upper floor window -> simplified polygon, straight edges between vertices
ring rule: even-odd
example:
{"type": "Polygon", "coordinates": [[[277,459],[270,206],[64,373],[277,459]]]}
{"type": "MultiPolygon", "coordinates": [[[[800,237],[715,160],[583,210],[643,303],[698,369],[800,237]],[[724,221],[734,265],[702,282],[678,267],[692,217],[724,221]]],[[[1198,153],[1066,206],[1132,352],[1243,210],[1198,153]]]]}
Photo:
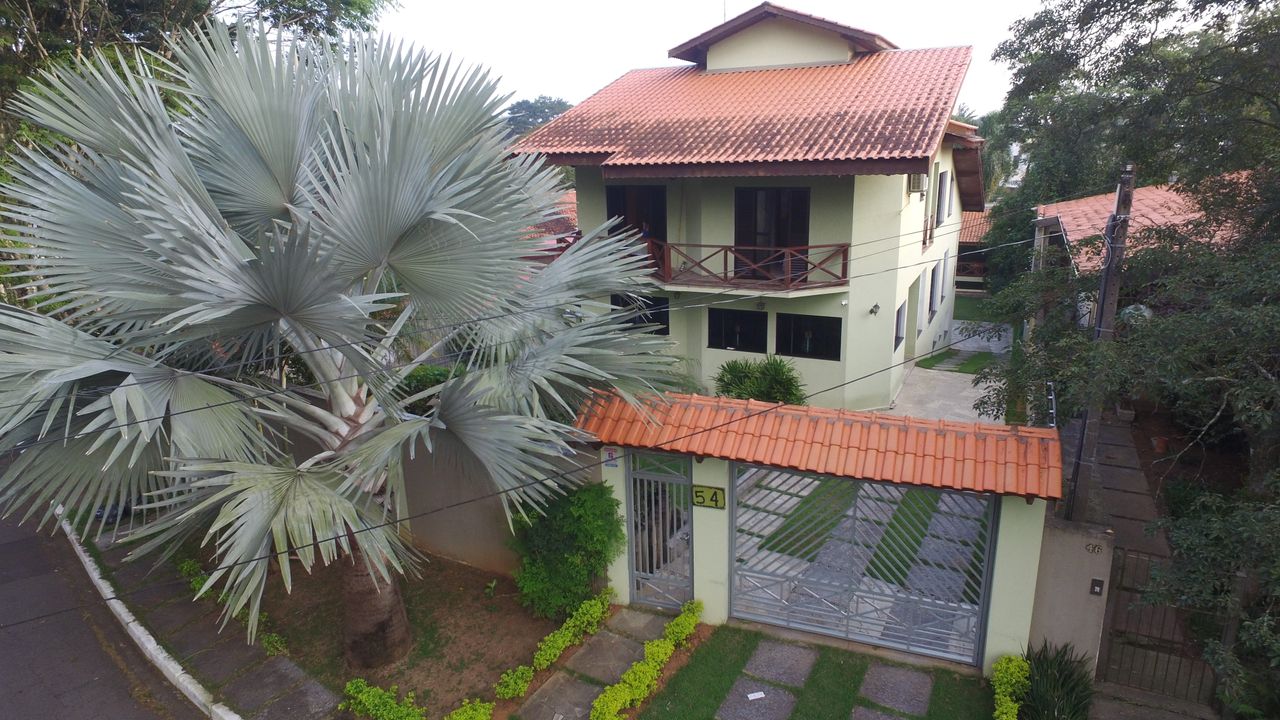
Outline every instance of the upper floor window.
{"type": "Polygon", "coordinates": [[[935,263],[930,273],[929,316],[930,322],[934,318],[941,303],[942,295],[942,276],[943,263],[940,261],[935,263]]]}
{"type": "Polygon", "coordinates": [[[606,185],[606,212],[609,218],[618,217],[623,219],[625,226],[640,231],[645,238],[665,240],[667,236],[666,186],[660,185],[606,185]]]}
{"type": "Polygon", "coordinates": [[[645,297],[635,298],[615,293],[611,298],[611,304],[615,307],[625,311],[635,311],[635,314],[628,318],[627,322],[634,324],[650,325],[649,331],[656,335],[667,336],[670,332],[669,299],[664,297],[645,297]]]}
{"type": "Polygon", "coordinates": [[[763,247],[770,248],[809,246],[810,192],[809,188],[737,188],[735,192],[735,245],[741,247],[763,247]]]}
{"type": "Polygon", "coordinates": [[[718,308],[708,308],[708,348],[760,353],[767,353],[767,323],[768,313],[763,311],[734,310],[718,308]]]}
{"type": "Polygon", "coordinates": [[[905,300],[896,311],[894,338],[894,350],[901,346],[906,336],[907,312],[907,303],[905,300]]]}
{"type": "Polygon", "coordinates": [[[841,318],[781,313],[776,314],[776,353],[780,355],[829,360],[839,360],[841,355],[841,318]]]}
{"type": "Polygon", "coordinates": [[[947,171],[941,171],[938,177],[939,178],[936,192],[935,209],[936,213],[935,220],[935,227],[941,226],[951,213],[950,209],[951,205],[950,200],[951,192],[950,173],[947,171]]]}

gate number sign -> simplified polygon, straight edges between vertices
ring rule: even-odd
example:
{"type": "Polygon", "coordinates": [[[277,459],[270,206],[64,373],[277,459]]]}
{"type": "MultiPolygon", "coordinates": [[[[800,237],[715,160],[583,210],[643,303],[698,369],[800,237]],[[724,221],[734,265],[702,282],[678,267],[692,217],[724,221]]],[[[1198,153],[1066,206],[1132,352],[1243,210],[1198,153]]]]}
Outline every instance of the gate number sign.
{"type": "Polygon", "coordinates": [[[704,485],[692,485],[693,505],[695,506],[721,509],[725,509],[725,492],[723,489],[704,485]]]}

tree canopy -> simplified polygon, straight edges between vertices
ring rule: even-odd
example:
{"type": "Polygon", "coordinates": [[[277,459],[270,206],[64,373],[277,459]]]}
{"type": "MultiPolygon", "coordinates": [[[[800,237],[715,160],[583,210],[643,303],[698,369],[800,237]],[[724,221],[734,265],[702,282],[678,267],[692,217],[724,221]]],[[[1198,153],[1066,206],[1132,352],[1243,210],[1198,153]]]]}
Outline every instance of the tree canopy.
{"type": "Polygon", "coordinates": [[[518,136],[523,135],[543,125],[571,108],[572,105],[562,98],[541,95],[535,98],[519,100],[512,103],[506,110],[506,121],[512,133],[518,136]]]}

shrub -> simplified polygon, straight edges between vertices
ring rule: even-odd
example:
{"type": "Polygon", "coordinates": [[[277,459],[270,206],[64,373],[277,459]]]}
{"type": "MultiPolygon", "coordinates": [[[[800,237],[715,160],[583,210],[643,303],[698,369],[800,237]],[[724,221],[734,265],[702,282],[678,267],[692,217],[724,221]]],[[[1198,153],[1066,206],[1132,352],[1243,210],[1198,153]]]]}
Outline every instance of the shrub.
{"type": "Polygon", "coordinates": [[[725,362],[719,369],[714,379],[716,394],[729,397],[801,405],[806,403],[803,382],[792,361],[778,356],[769,356],[762,360],[738,359],[725,362]]]}
{"type": "Polygon", "coordinates": [[[286,641],[282,636],[276,633],[264,633],[260,638],[259,642],[264,652],[270,656],[286,655],[288,651],[286,641]]]}
{"type": "MultiPolygon", "coordinates": [[[[413,369],[399,386],[398,391],[406,397],[429,389],[444,382],[453,376],[463,375],[465,369],[461,366],[449,367],[427,364],[423,364],[413,369]]],[[[417,415],[424,415],[431,411],[427,400],[418,400],[406,406],[406,410],[417,415]]]]}
{"type": "Polygon", "coordinates": [[[526,694],[533,677],[534,671],[531,666],[523,665],[503,673],[494,689],[496,697],[500,699],[510,699],[522,697],[526,694]]]}
{"type": "Polygon", "coordinates": [[[348,682],[344,689],[346,700],[340,704],[340,708],[373,720],[425,720],[425,710],[415,705],[413,693],[406,694],[403,700],[397,699],[399,689],[395,686],[385,689],[370,685],[365,680],[357,678],[348,682]]]}
{"type": "Polygon", "coordinates": [[[684,645],[695,630],[703,608],[701,601],[694,600],[686,603],[682,608],[680,614],[668,622],[664,630],[664,638],[674,645],[680,646],[684,645]]]}
{"type": "Polygon", "coordinates": [[[612,597],[612,590],[607,588],[602,593],[581,603],[578,608],[559,628],[546,636],[539,644],[533,659],[533,667],[536,671],[545,669],[555,662],[566,649],[580,642],[587,635],[595,633],[608,612],[609,604],[612,597]]]}
{"type": "Polygon", "coordinates": [[[188,558],[178,563],[178,570],[181,575],[188,580],[192,580],[205,574],[201,565],[196,559],[188,558]]]}
{"type": "Polygon", "coordinates": [[[999,658],[993,666],[992,683],[995,699],[994,720],[1018,720],[1019,706],[1029,686],[1030,667],[1028,661],[1022,657],[1009,655],[999,658]]]}
{"type": "Polygon", "coordinates": [[[656,691],[658,682],[663,670],[674,653],[677,642],[682,642],[690,636],[702,612],[702,602],[692,601],[683,606],[680,615],[668,622],[663,637],[644,643],[644,658],[632,664],[623,674],[618,682],[606,688],[593,703],[589,720],[618,720],[623,710],[630,707],[637,707],[656,691]],[[687,620],[690,616],[692,620],[691,626],[687,620]]]}
{"type": "Polygon", "coordinates": [[[1029,681],[1021,709],[1021,715],[1024,720],[1087,720],[1092,700],[1092,674],[1087,656],[1076,652],[1072,645],[1066,644],[1052,650],[1046,641],[1037,649],[1027,652],[1026,659],[1030,672],[1029,681]]]}
{"type": "Polygon", "coordinates": [[[495,703],[486,703],[478,700],[466,699],[461,706],[444,716],[443,720],[491,720],[494,711],[495,703]]]}
{"type": "Polygon", "coordinates": [[[619,504],[608,487],[602,484],[589,484],[550,501],[543,515],[517,520],[511,545],[521,560],[515,576],[522,603],[537,615],[545,617],[562,617],[592,596],[592,582],[603,573],[625,545],[625,532],[619,504]]]}

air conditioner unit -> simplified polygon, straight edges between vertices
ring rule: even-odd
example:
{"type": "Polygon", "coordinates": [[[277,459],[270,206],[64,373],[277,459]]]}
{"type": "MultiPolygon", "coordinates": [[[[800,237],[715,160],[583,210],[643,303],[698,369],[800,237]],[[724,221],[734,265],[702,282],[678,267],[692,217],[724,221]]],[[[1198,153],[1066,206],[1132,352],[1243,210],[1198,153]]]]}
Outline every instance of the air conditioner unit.
{"type": "Polygon", "coordinates": [[[908,174],[907,193],[924,193],[928,190],[929,179],[928,174],[908,174]]]}

